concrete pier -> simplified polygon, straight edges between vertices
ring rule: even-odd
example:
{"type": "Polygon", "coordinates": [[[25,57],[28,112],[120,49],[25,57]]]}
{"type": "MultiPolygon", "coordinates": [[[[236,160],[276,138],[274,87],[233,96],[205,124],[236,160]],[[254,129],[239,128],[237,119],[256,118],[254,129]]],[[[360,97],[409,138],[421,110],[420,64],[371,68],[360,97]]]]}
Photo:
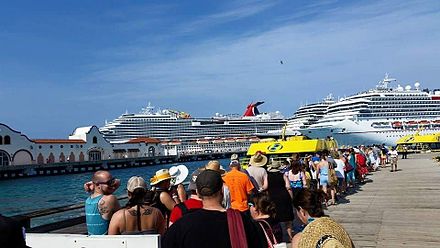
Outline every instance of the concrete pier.
{"type": "Polygon", "coordinates": [[[327,213],[345,227],[357,247],[440,247],[440,164],[431,159],[439,154],[430,153],[426,154],[410,154],[406,160],[398,159],[398,172],[390,172],[390,167],[384,168],[367,177],[373,181],[360,186],[356,192],[343,198],[338,205],[329,207],[327,213]]]}

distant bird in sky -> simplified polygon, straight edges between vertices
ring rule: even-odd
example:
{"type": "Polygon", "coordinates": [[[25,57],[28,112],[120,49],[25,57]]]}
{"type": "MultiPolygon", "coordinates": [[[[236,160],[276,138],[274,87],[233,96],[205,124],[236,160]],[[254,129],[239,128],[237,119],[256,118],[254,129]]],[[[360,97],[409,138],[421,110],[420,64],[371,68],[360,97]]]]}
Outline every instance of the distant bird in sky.
{"type": "Polygon", "coordinates": [[[280,64],[284,64],[282,60],[280,60],[280,64]]]}

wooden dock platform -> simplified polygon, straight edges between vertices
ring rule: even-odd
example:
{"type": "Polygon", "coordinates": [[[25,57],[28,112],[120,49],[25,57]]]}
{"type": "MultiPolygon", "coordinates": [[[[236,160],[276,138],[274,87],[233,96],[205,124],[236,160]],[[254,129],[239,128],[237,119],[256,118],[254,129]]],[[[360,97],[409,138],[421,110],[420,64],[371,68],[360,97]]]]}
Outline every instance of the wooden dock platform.
{"type": "MultiPolygon", "coordinates": [[[[341,199],[338,205],[329,207],[326,213],[343,225],[349,233],[356,247],[440,247],[440,164],[431,159],[438,154],[430,154],[410,154],[409,159],[403,160],[399,159],[397,172],[390,172],[389,166],[373,173],[368,176],[369,182],[360,186],[352,193],[341,199]]],[[[82,223],[73,226],[49,232],[56,233],[86,233],[86,225],[82,223]]]]}
{"type": "Polygon", "coordinates": [[[410,154],[406,160],[398,159],[398,172],[390,172],[390,166],[368,176],[372,181],[360,186],[355,193],[349,195],[342,199],[340,204],[329,207],[327,213],[345,227],[357,247],[440,247],[440,164],[431,159],[439,154],[429,153],[426,154],[410,154]]]}

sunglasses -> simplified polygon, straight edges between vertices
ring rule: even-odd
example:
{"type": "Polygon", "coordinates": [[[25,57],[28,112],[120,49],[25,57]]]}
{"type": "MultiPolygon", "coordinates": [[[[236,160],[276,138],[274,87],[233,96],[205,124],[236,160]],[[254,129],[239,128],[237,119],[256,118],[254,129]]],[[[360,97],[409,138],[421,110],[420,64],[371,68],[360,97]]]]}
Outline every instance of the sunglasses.
{"type": "Polygon", "coordinates": [[[115,184],[117,179],[113,177],[112,178],[105,182],[97,182],[96,185],[99,185],[103,184],[109,186],[111,186],[115,184]]]}
{"type": "Polygon", "coordinates": [[[254,203],[250,202],[248,202],[248,207],[250,208],[251,207],[255,207],[254,203]]]}

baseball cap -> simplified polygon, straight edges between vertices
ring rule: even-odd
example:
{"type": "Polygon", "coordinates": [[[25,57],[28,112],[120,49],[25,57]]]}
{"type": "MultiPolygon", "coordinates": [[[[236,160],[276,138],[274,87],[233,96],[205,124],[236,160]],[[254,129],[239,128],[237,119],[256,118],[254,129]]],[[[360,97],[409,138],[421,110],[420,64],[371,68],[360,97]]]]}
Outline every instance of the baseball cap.
{"type": "Polygon", "coordinates": [[[142,177],[138,176],[134,176],[130,178],[127,184],[127,189],[129,192],[133,192],[136,189],[141,188],[146,189],[147,186],[146,185],[145,181],[142,177]]]}
{"type": "Polygon", "coordinates": [[[197,189],[196,184],[196,180],[198,176],[204,169],[202,170],[203,169],[198,169],[194,171],[191,175],[189,184],[188,189],[189,191],[193,191],[193,190],[195,191],[197,189]]]}
{"type": "Polygon", "coordinates": [[[197,191],[200,196],[210,196],[218,192],[222,189],[223,183],[223,181],[219,172],[212,170],[206,169],[198,175],[196,179],[196,183],[197,191]]]}

